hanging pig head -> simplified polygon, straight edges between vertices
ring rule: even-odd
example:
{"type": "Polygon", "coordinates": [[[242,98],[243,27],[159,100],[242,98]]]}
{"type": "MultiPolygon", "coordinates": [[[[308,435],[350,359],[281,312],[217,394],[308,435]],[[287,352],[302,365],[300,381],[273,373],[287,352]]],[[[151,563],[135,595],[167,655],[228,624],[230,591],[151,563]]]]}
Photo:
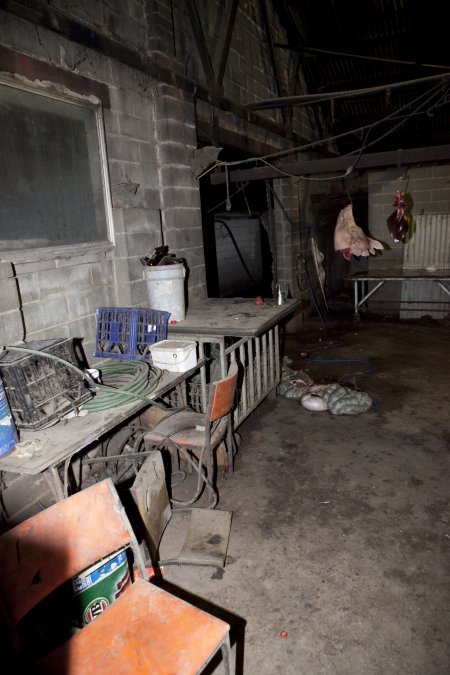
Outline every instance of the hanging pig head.
{"type": "Polygon", "coordinates": [[[375,255],[375,249],[384,249],[383,244],[367,236],[359,226],[355,222],[353,215],[352,205],[350,204],[341,210],[338,216],[334,234],[334,247],[336,251],[341,251],[345,260],[350,260],[351,255],[367,257],[371,254],[375,255]]]}

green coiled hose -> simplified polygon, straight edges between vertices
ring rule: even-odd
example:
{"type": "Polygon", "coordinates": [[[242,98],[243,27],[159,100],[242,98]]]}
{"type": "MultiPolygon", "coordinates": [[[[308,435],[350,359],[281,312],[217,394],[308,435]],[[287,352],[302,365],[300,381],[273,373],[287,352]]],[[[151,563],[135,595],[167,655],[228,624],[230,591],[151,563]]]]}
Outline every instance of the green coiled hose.
{"type": "Polygon", "coordinates": [[[100,368],[102,376],[103,384],[95,384],[96,394],[94,398],[83,404],[82,409],[92,412],[116,407],[132,401],[141,399],[152,404],[148,397],[156,387],[162,372],[153,372],[147,363],[140,361],[129,361],[116,363],[107,363],[100,368]],[[149,381],[149,373],[152,377],[149,381]],[[110,380],[111,384],[106,383],[110,380]]]}

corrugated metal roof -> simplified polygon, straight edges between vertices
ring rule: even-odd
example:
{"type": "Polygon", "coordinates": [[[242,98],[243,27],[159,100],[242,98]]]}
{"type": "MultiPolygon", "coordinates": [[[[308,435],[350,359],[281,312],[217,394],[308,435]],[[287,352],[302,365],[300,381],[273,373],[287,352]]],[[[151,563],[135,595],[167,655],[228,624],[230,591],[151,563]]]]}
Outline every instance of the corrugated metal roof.
{"type": "Polygon", "coordinates": [[[364,128],[338,141],[340,154],[355,150],[362,140],[372,144],[373,151],[378,151],[446,144],[450,143],[450,54],[448,48],[448,30],[443,12],[443,5],[435,0],[420,2],[416,0],[284,0],[281,4],[284,17],[290,19],[289,47],[301,50],[304,69],[310,93],[322,93],[362,89],[408,81],[442,74],[444,78],[398,89],[394,86],[389,90],[357,97],[350,96],[321,104],[326,132],[336,135],[364,128]],[[291,31],[294,23],[297,31],[291,31]]]}

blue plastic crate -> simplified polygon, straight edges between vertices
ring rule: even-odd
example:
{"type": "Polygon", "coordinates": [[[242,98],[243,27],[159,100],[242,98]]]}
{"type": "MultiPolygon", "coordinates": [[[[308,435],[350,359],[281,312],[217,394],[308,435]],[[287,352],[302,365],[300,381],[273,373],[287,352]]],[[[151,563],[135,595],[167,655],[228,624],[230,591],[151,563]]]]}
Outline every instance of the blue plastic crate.
{"type": "Polygon", "coordinates": [[[93,355],[97,357],[115,358],[125,360],[150,360],[149,346],[167,337],[167,326],[170,313],[165,311],[142,308],[116,307],[101,307],[96,309],[97,321],[96,348],[93,355]]]}
{"type": "Polygon", "coordinates": [[[144,309],[137,309],[136,330],[136,359],[141,360],[151,360],[151,355],[148,348],[155,343],[167,339],[167,329],[170,313],[162,310],[144,309]]]}
{"type": "Polygon", "coordinates": [[[128,360],[134,360],[136,351],[136,321],[135,308],[119,307],[101,307],[96,309],[97,319],[97,324],[96,347],[94,354],[97,357],[104,357],[128,360]]]}

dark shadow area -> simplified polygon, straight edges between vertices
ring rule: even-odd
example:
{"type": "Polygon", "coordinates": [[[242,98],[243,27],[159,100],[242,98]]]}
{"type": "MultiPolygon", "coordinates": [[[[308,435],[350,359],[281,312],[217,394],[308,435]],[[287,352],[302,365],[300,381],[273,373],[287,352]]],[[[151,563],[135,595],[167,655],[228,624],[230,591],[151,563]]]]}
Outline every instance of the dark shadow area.
{"type": "MultiPolygon", "coordinates": [[[[254,181],[244,184],[231,184],[227,190],[225,185],[211,185],[208,174],[200,180],[200,188],[205,261],[208,297],[255,297],[259,295],[263,297],[272,297],[272,253],[268,236],[263,220],[268,208],[265,181],[254,181]],[[234,255],[236,268],[241,270],[239,288],[229,293],[222,291],[220,286],[218,251],[215,232],[215,220],[226,221],[227,217],[236,218],[247,218],[259,220],[259,229],[261,252],[261,276],[256,280],[245,261],[245,252],[241,251],[235,235],[227,222],[223,225],[225,237],[228,230],[228,245],[234,255]]],[[[244,158],[241,152],[224,147],[220,154],[220,160],[232,161],[244,158]]]]}

